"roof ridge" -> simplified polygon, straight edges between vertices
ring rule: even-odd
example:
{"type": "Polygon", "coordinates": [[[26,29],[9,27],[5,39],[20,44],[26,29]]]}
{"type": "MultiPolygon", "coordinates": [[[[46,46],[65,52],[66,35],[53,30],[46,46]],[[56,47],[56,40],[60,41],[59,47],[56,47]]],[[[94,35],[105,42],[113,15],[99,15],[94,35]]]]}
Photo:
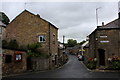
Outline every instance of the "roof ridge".
{"type": "MultiPolygon", "coordinates": [[[[26,10],[23,11],[14,18],[10,23],[12,23],[16,18],[22,14],[22,13],[27,12],[35,16],[37,16],[37,13],[36,15],[28,10],[24,9],[26,10]]],[[[48,21],[40,17],[36,17],[43,20],[47,22],[53,26],[54,28],[58,29],[58,28],[48,21]]],[[[9,24],[8,23],[8,25],[9,25],[9,24]]]]}
{"type": "MultiPolygon", "coordinates": [[[[50,22],[44,19],[45,18],[37,17],[49,23],[53,26],[58,29],[57,27],[50,22]]],[[[33,13],[25,9],[22,13],[25,11],[26,11],[31,14],[37,16],[40,14],[36,14],[36,15],[33,13]]]]}
{"type": "Polygon", "coordinates": [[[118,18],[114,20],[113,20],[103,26],[106,26],[118,20],[118,18]]]}

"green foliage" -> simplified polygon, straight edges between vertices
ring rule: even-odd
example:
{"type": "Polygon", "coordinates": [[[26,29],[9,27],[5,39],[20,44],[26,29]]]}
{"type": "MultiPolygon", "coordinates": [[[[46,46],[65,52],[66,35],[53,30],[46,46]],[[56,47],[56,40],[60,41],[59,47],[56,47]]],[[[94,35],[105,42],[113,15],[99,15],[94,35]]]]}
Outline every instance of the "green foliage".
{"type": "Polygon", "coordinates": [[[28,51],[27,55],[30,57],[42,57],[40,58],[44,57],[42,58],[48,58],[49,56],[49,55],[45,53],[40,53],[42,52],[38,51],[38,47],[39,49],[41,47],[41,43],[32,43],[34,44],[30,44],[27,46],[30,51],[29,53],[28,51]]]}
{"type": "Polygon", "coordinates": [[[74,47],[77,43],[77,41],[72,39],[68,39],[67,44],[68,42],[68,47],[74,47]]]}
{"type": "Polygon", "coordinates": [[[9,43],[5,40],[2,40],[2,48],[7,48],[8,44],[9,43]]]}
{"type": "Polygon", "coordinates": [[[16,40],[10,40],[9,45],[8,43],[8,48],[11,49],[18,49],[19,46],[16,40]]]}
{"type": "Polygon", "coordinates": [[[45,53],[39,53],[29,52],[27,53],[28,57],[35,57],[48,58],[49,56],[49,55],[45,53]]]}
{"type": "Polygon", "coordinates": [[[27,46],[30,51],[31,49],[31,52],[36,52],[37,50],[37,48],[41,47],[41,44],[39,43],[34,43],[32,44],[28,44],[28,46],[27,46]]]}
{"type": "Polygon", "coordinates": [[[96,67],[96,61],[87,61],[89,62],[85,65],[90,69],[95,69],[96,67]]]}
{"type": "Polygon", "coordinates": [[[6,40],[2,40],[2,48],[7,49],[17,50],[20,51],[27,51],[27,50],[26,46],[23,46],[19,45],[17,41],[15,40],[10,40],[8,43],[6,40]]]}
{"type": "Polygon", "coordinates": [[[8,17],[2,12],[0,12],[0,22],[1,20],[4,24],[8,25],[6,24],[9,24],[10,21],[8,17]]]}
{"type": "Polygon", "coordinates": [[[16,40],[10,40],[10,42],[5,41],[7,40],[2,40],[2,48],[11,49],[18,49],[19,46],[16,40]]]}
{"type": "Polygon", "coordinates": [[[115,61],[110,64],[112,64],[111,68],[116,70],[120,70],[120,61],[115,61]]]}
{"type": "Polygon", "coordinates": [[[86,41],[84,39],[81,43],[80,41],[80,45],[84,44],[86,41]]]}

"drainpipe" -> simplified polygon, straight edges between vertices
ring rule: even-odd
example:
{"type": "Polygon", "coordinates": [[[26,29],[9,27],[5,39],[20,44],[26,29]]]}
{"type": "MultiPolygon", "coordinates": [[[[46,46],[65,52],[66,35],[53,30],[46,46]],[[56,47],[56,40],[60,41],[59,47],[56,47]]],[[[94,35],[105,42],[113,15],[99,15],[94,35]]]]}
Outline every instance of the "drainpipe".
{"type": "MultiPolygon", "coordinates": [[[[97,41],[96,43],[97,39],[96,41],[97,36],[96,38],[97,30],[96,30],[94,34],[95,46],[95,51],[94,49],[95,54],[94,52],[94,57],[98,58],[97,60],[99,60],[99,58],[97,55],[98,55],[97,52],[96,48],[97,49],[96,45],[97,47],[97,41]]],[[[96,66],[100,65],[98,64],[97,62],[96,66]]]]}
{"type": "Polygon", "coordinates": [[[49,44],[48,42],[49,46],[49,57],[50,55],[49,60],[49,69],[51,69],[51,54],[50,41],[50,30],[51,32],[50,27],[50,23],[48,23],[49,29],[49,44]]]}

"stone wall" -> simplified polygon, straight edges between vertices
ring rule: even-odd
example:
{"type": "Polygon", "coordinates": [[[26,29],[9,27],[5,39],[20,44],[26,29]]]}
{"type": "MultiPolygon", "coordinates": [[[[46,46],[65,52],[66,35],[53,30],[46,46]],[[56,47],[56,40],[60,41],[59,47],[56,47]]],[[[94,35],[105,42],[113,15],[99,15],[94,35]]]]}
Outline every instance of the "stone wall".
{"type": "Polygon", "coordinates": [[[22,61],[18,62],[15,61],[15,52],[17,51],[9,50],[5,49],[4,51],[3,49],[3,58],[2,62],[3,60],[2,65],[2,72],[3,76],[5,76],[13,74],[20,73],[26,71],[26,53],[24,52],[22,52],[22,61]],[[12,56],[11,61],[12,62],[6,63],[6,55],[11,55],[12,56]]]}
{"type": "MultiPolygon", "coordinates": [[[[99,58],[99,55],[98,49],[104,49],[105,51],[105,65],[108,66],[109,66],[108,63],[108,58],[113,57],[111,56],[116,56],[120,57],[119,54],[120,54],[119,51],[119,32],[120,30],[118,29],[112,29],[108,30],[98,30],[96,34],[97,39],[96,44],[96,54],[98,55],[95,55],[99,58]],[[107,42],[99,42],[101,41],[109,41],[107,42]],[[107,36],[105,37],[99,37],[101,36],[107,36]]],[[[98,66],[100,64],[98,63],[98,66]]],[[[98,58],[98,60],[99,63],[99,60],[98,58]]]]}
{"type": "Polygon", "coordinates": [[[48,22],[42,19],[36,15],[33,14],[25,10],[26,11],[24,11],[14,19],[11,23],[7,25],[6,32],[6,36],[3,38],[8,41],[13,40],[15,39],[18,43],[20,47],[27,47],[28,44],[36,43],[39,42],[39,37],[40,35],[44,35],[45,37],[45,42],[42,43],[42,50],[44,53],[48,53],[49,47],[48,48],[49,44],[48,45],[49,41],[49,29],[48,25],[49,26],[48,22]]]}
{"type": "Polygon", "coordinates": [[[58,29],[53,25],[47,21],[43,19],[38,15],[33,14],[30,12],[26,10],[24,11],[19,15],[8,25],[7,24],[6,32],[6,36],[3,38],[8,41],[15,39],[18,42],[19,46],[25,48],[23,47],[27,47],[28,44],[36,43],[39,42],[39,36],[45,36],[45,41],[40,43],[42,44],[42,47],[40,49],[41,53],[43,53],[50,54],[54,59],[56,54],[57,56],[58,52],[58,29]]]}
{"type": "Polygon", "coordinates": [[[88,56],[94,58],[96,57],[97,59],[97,65],[99,68],[100,64],[100,58],[99,51],[97,50],[101,49],[105,50],[105,66],[109,66],[108,62],[108,58],[112,57],[114,53],[114,55],[120,57],[120,52],[119,54],[120,45],[119,47],[120,42],[119,44],[120,40],[119,37],[120,33],[119,35],[120,30],[118,29],[98,29],[92,33],[89,37],[90,38],[89,43],[90,45],[89,52],[88,56]]]}
{"type": "Polygon", "coordinates": [[[49,70],[49,59],[46,59],[37,57],[33,57],[31,58],[32,66],[32,70],[36,71],[43,70],[41,71],[48,70],[49,70]]]}

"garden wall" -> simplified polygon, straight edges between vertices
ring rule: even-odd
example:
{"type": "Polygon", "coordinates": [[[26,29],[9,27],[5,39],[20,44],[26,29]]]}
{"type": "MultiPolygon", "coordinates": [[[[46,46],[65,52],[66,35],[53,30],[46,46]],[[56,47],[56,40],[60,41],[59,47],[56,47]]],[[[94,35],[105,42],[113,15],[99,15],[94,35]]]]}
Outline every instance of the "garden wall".
{"type": "Polygon", "coordinates": [[[49,58],[47,59],[42,58],[38,57],[33,57],[31,58],[32,66],[32,70],[36,71],[41,70],[49,70],[49,58]]]}
{"type": "Polygon", "coordinates": [[[27,67],[26,69],[26,53],[24,52],[12,50],[5,49],[4,51],[3,49],[3,55],[2,60],[3,58],[2,63],[2,75],[5,76],[9,75],[14,74],[20,73],[26,71],[27,67]]]}

